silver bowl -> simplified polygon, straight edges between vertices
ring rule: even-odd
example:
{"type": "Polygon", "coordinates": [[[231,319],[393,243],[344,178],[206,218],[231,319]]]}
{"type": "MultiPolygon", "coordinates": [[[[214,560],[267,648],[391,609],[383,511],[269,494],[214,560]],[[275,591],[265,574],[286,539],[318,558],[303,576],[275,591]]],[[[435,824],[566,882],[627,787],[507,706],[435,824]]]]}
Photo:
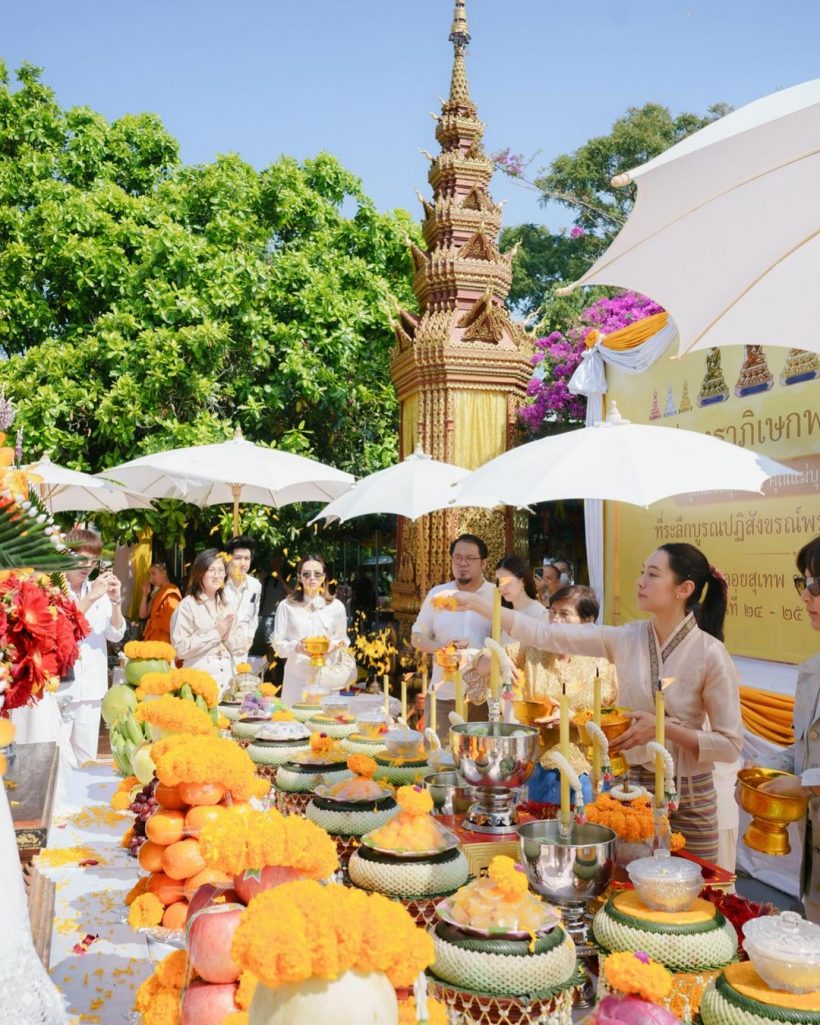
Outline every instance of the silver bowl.
{"type": "Polygon", "coordinates": [[[434,806],[433,814],[450,816],[465,813],[474,800],[474,793],[455,770],[432,773],[424,777],[424,783],[432,798],[434,806]]]}
{"type": "Polygon", "coordinates": [[[511,789],[522,786],[528,779],[534,768],[538,753],[538,730],[534,727],[517,724],[468,722],[453,726],[450,732],[451,746],[454,760],[460,774],[469,785],[484,788],[511,789]]]}
{"type": "Polygon", "coordinates": [[[594,824],[572,825],[568,843],[559,839],[559,820],[537,820],[518,826],[519,843],[523,864],[532,888],[551,903],[566,906],[582,904],[604,892],[610,884],[615,866],[616,833],[610,828],[594,824]]]}
{"type": "Polygon", "coordinates": [[[468,722],[452,727],[450,733],[453,758],[460,775],[469,786],[475,787],[475,803],[471,806],[464,823],[465,828],[477,832],[498,834],[514,832],[518,820],[515,808],[515,791],[525,783],[533,771],[538,755],[538,731],[535,727],[517,724],[468,722]]]}

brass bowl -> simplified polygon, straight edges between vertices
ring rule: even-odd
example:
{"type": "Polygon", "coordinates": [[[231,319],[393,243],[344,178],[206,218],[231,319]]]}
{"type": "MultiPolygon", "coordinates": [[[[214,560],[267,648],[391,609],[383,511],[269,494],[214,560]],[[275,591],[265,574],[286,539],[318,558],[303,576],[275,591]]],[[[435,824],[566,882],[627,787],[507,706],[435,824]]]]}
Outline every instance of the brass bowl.
{"type": "Polygon", "coordinates": [[[305,638],[303,642],[305,649],[311,657],[310,662],[311,665],[318,668],[323,666],[330,646],[330,639],[326,636],[319,635],[305,638]]]}
{"type": "MultiPolygon", "coordinates": [[[[631,722],[627,714],[630,709],[620,708],[603,708],[601,712],[601,729],[610,744],[628,729],[631,722]]],[[[580,714],[576,713],[571,720],[571,724],[576,728],[583,739],[587,740],[586,724],[592,717],[591,711],[580,714]]]]}
{"type": "Polygon", "coordinates": [[[752,767],[738,772],[738,793],[740,806],[753,817],[743,839],[746,846],[763,853],[777,856],[789,854],[790,848],[787,828],[790,823],[799,821],[807,814],[808,798],[787,796],[768,793],[759,789],[761,784],[776,777],[792,775],[780,770],[758,767],[752,767]]]}
{"type": "Polygon", "coordinates": [[[519,699],[512,702],[514,714],[518,722],[524,725],[539,725],[535,720],[547,717],[554,713],[556,706],[551,700],[543,701],[536,701],[519,699]]]}

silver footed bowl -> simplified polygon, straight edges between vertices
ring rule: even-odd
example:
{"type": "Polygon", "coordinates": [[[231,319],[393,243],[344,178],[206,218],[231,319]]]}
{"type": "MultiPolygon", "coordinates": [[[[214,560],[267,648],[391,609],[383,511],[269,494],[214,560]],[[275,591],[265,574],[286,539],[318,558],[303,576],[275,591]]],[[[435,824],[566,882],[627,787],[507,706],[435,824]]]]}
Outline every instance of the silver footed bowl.
{"type": "Polygon", "coordinates": [[[424,783],[432,798],[434,806],[433,814],[442,815],[453,815],[462,814],[466,812],[475,799],[474,791],[469,787],[455,770],[449,770],[429,774],[424,777],[424,783]]]}
{"type": "Polygon", "coordinates": [[[522,786],[529,778],[535,766],[538,753],[538,728],[519,724],[467,722],[452,727],[450,732],[451,746],[455,764],[460,774],[469,786],[487,788],[510,789],[522,786]]]}
{"type": "Polygon", "coordinates": [[[536,820],[517,826],[522,862],[532,888],[550,902],[559,904],[584,902],[603,893],[611,882],[615,865],[616,834],[610,828],[594,824],[573,825],[567,843],[559,840],[559,820],[536,820]]]}

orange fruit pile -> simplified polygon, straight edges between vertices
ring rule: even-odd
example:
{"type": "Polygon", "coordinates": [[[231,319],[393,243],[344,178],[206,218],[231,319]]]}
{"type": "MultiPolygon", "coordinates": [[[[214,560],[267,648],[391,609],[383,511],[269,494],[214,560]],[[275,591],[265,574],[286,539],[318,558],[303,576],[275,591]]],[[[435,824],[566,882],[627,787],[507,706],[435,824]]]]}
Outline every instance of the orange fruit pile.
{"type": "Polygon", "coordinates": [[[160,805],[147,820],[145,826],[147,841],[139,848],[138,859],[141,868],[150,874],[147,879],[146,890],[156,896],[165,907],[161,926],[178,931],[184,928],[189,900],[201,885],[209,883],[231,885],[232,877],[207,866],[201,854],[198,837],[204,825],[218,820],[226,811],[224,786],[207,784],[183,784],[173,787],[159,784],[154,794],[160,805]]]}

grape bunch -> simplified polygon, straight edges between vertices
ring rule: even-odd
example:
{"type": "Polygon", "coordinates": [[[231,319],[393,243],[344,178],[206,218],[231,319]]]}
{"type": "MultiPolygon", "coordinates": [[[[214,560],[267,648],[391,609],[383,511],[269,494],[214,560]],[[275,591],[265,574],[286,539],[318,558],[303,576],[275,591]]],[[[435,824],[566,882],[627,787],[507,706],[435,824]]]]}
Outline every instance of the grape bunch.
{"type": "Polygon", "coordinates": [[[130,803],[129,810],[135,814],[134,832],[129,843],[128,852],[136,858],[140,847],[146,840],[145,824],[147,820],[157,807],[159,803],[153,795],[158,781],[155,779],[141,789],[130,803]]]}

